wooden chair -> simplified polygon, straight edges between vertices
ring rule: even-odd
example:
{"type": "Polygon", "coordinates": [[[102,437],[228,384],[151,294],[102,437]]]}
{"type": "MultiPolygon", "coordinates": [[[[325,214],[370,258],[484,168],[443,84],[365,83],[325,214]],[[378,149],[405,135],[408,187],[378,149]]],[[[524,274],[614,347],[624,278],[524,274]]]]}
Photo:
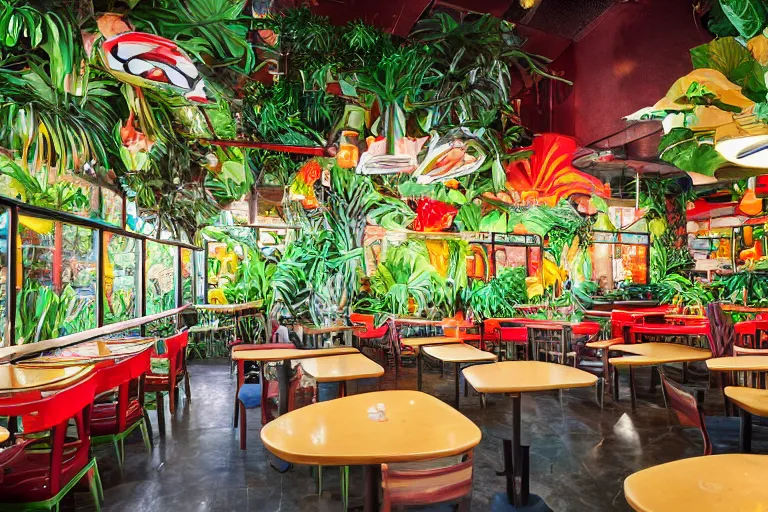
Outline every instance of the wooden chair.
{"type": "Polygon", "coordinates": [[[187,400],[191,403],[191,391],[186,360],[186,349],[190,332],[185,331],[164,340],[166,349],[163,354],[153,354],[153,359],[168,359],[168,373],[148,373],[145,378],[144,393],[155,393],[158,419],[158,426],[161,433],[165,433],[165,421],[163,392],[168,392],[170,414],[174,415],[176,411],[177,394],[180,385],[183,380],[187,400]]]}
{"type": "MultiPolygon", "coordinates": [[[[675,413],[681,425],[698,428],[701,433],[704,444],[704,455],[711,455],[713,451],[713,436],[716,442],[728,438],[736,443],[739,437],[739,418],[719,416],[711,417],[706,417],[702,408],[703,392],[696,398],[669,380],[662,371],[659,371],[667,402],[675,413]]],[[[717,451],[724,451],[723,448],[717,451]]]]}
{"type": "MultiPolygon", "coordinates": [[[[470,511],[472,488],[473,462],[471,451],[467,456],[466,460],[458,464],[432,469],[390,469],[389,464],[381,464],[383,497],[380,512],[391,512],[393,507],[421,507],[452,502],[458,502],[458,512],[470,511]]],[[[425,511],[430,509],[420,508],[425,511]]]]}

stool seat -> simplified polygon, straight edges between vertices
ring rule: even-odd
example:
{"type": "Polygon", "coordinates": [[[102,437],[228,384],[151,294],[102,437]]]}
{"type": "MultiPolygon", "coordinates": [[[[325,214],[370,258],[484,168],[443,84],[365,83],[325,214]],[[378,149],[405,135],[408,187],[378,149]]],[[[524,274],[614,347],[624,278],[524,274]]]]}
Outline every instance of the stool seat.
{"type": "Polygon", "coordinates": [[[260,407],[262,395],[261,385],[257,384],[243,384],[238,393],[238,400],[243,403],[246,409],[255,408],[260,407]]]}

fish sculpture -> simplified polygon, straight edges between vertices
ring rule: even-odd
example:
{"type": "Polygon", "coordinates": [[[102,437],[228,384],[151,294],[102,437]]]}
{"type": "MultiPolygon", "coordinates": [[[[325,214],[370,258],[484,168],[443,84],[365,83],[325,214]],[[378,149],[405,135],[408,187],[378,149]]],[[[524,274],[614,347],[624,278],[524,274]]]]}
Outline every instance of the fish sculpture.
{"type": "Polygon", "coordinates": [[[101,46],[106,67],[119,79],[137,87],[160,86],[169,86],[177,90],[188,100],[198,103],[209,103],[205,90],[205,82],[189,56],[172,41],[155,35],[132,31],[118,34],[105,40],[101,46]]]}

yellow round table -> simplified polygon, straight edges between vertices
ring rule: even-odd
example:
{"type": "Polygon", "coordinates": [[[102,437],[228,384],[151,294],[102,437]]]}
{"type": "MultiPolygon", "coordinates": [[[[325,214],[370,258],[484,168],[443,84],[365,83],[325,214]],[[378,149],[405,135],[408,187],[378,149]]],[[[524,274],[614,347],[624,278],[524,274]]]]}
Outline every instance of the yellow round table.
{"type": "Polygon", "coordinates": [[[631,475],[624,480],[624,494],[629,505],[638,512],[679,512],[685,510],[701,512],[768,512],[768,486],[765,481],[768,474],[768,455],[723,454],[683,459],[645,469],[631,475]]]}
{"type": "Polygon", "coordinates": [[[529,503],[529,469],[523,465],[528,463],[527,454],[529,447],[521,445],[521,401],[523,392],[531,392],[593,386],[597,383],[597,377],[582,370],[561,364],[533,361],[507,361],[484,365],[476,365],[463,370],[464,378],[480,393],[512,393],[513,411],[512,443],[504,441],[504,454],[507,489],[506,495],[496,495],[494,502],[506,499],[509,504],[518,507],[532,506],[542,499],[532,494],[529,503]]]}
{"type": "Polygon", "coordinates": [[[4,442],[8,439],[10,435],[9,431],[5,428],[1,426],[0,427],[0,443],[4,442]]]}
{"type": "Polygon", "coordinates": [[[441,364],[446,362],[454,364],[455,372],[455,407],[459,410],[460,398],[460,375],[461,363],[486,363],[496,361],[497,357],[492,353],[480,350],[470,345],[462,343],[458,344],[432,345],[423,348],[424,353],[441,361],[441,364]]]}
{"type": "Polygon", "coordinates": [[[768,357],[756,355],[749,355],[734,357],[732,356],[713,358],[706,361],[707,366],[710,371],[722,372],[737,371],[754,371],[759,372],[764,371],[768,371],[768,357]]]}
{"type": "Polygon", "coordinates": [[[752,420],[752,415],[768,417],[768,390],[743,387],[728,386],[724,390],[725,396],[733,403],[739,407],[741,420],[740,431],[740,451],[748,454],[751,450],[752,420]]]}
{"type": "MultiPolygon", "coordinates": [[[[710,350],[672,343],[656,342],[647,342],[649,343],[621,344],[611,346],[609,350],[626,353],[629,357],[615,357],[609,359],[610,365],[629,367],[630,398],[632,410],[636,411],[636,400],[634,371],[636,367],[649,366],[653,367],[671,363],[684,363],[684,379],[687,374],[687,363],[697,361],[705,361],[711,358],[712,354],[710,350]]],[[[618,373],[615,373],[615,380],[612,387],[615,401],[619,400],[618,373]]],[[[652,367],[651,391],[654,387],[655,371],[652,367]]]]}
{"type": "Polygon", "coordinates": [[[346,381],[359,379],[378,378],[384,374],[384,368],[364,355],[359,353],[298,360],[304,371],[319,383],[340,382],[340,396],[346,396],[346,381]]]}
{"type": "MultiPolygon", "coordinates": [[[[278,414],[284,414],[288,409],[288,389],[291,367],[291,360],[321,357],[328,357],[345,354],[359,354],[358,350],[353,347],[337,347],[339,348],[315,349],[308,349],[282,348],[255,350],[240,350],[232,352],[232,360],[237,361],[282,362],[278,367],[278,414]]],[[[235,411],[238,411],[237,400],[241,378],[239,376],[235,392],[235,411]]],[[[265,394],[264,380],[262,377],[262,393],[265,394]]],[[[242,366],[238,362],[238,368],[242,366]]],[[[234,417],[237,418],[237,412],[234,417]]]]}
{"type": "Polygon", "coordinates": [[[411,347],[415,350],[417,362],[417,389],[422,390],[423,358],[422,347],[433,345],[456,344],[460,344],[463,342],[457,337],[435,336],[433,337],[422,337],[402,338],[400,341],[403,345],[411,347]]]}
{"type": "Polygon", "coordinates": [[[377,498],[376,471],[381,463],[406,462],[445,457],[464,453],[475,447],[481,441],[481,432],[475,424],[453,408],[432,396],[417,391],[396,390],[361,394],[315,404],[295,410],[281,416],[264,426],[261,431],[261,438],[267,449],[282,459],[292,463],[323,466],[336,465],[366,465],[366,510],[375,511],[377,498]],[[370,413],[370,408],[376,408],[378,404],[383,404],[385,420],[381,421],[370,413]]]}

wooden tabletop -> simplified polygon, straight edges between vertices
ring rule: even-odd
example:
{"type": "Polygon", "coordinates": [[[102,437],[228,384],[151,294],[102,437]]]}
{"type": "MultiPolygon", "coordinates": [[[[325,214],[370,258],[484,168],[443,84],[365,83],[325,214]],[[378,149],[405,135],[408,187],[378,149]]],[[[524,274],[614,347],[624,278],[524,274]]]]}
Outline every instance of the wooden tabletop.
{"type": "Polygon", "coordinates": [[[533,361],[507,361],[492,364],[472,366],[463,370],[464,378],[480,393],[516,393],[592,386],[598,381],[596,376],[581,370],[568,366],[552,363],[533,361]]]}
{"type": "Polygon", "coordinates": [[[145,338],[137,338],[132,340],[124,338],[113,340],[109,339],[95,340],[81,343],[46,353],[37,357],[23,360],[16,363],[16,367],[54,367],[89,364],[107,360],[114,360],[127,358],[150,349],[154,346],[156,338],[147,337],[145,338]]]}
{"type": "Polygon", "coordinates": [[[401,338],[401,343],[406,346],[413,347],[419,347],[427,345],[432,345],[455,344],[462,343],[461,339],[455,337],[435,336],[433,337],[423,337],[401,338]]]}
{"type": "Polygon", "coordinates": [[[768,390],[743,387],[727,386],[724,391],[725,395],[734,403],[744,410],[754,415],[759,416],[768,417],[768,390]]]}
{"type": "Polygon", "coordinates": [[[58,388],[75,382],[83,378],[94,369],[94,365],[81,365],[52,368],[22,367],[10,364],[1,364],[0,369],[0,394],[27,391],[38,389],[58,388]]]}
{"type": "Polygon", "coordinates": [[[293,463],[312,465],[359,465],[415,461],[461,454],[478,445],[481,439],[481,432],[474,423],[450,406],[438,399],[421,392],[406,390],[394,390],[360,394],[311,405],[287,413],[270,422],[261,429],[261,438],[267,449],[281,458],[293,463]],[[369,408],[384,404],[386,421],[369,418],[369,408]]]}
{"type": "Polygon", "coordinates": [[[650,342],[648,343],[626,344],[620,344],[611,346],[611,351],[618,351],[627,353],[631,357],[619,357],[609,359],[610,364],[621,366],[644,366],[678,362],[704,361],[712,357],[711,350],[670,343],[650,342]]]}
{"type": "Polygon", "coordinates": [[[431,320],[420,318],[400,317],[396,317],[394,320],[395,323],[401,325],[426,326],[440,326],[443,322],[443,320],[431,320]]]}
{"type": "Polygon", "coordinates": [[[605,349],[611,347],[615,345],[623,344],[623,338],[614,338],[606,340],[600,340],[586,343],[586,347],[594,349],[605,349]]]}
{"type": "Polygon", "coordinates": [[[752,512],[765,511],[768,503],[768,486],[765,479],[768,474],[768,455],[724,454],[683,459],[645,469],[627,477],[624,482],[624,494],[629,505],[638,512],[679,512],[685,510],[701,512],[752,512]]]}
{"type": "Polygon", "coordinates": [[[492,361],[496,360],[497,356],[489,352],[480,350],[470,345],[462,344],[448,344],[444,345],[427,346],[423,348],[424,353],[444,362],[453,363],[471,362],[492,361]]]}
{"type": "Polygon", "coordinates": [[[306,325],[302,325],[303,329],[305,335],[314,335],[325,334],[348,331],[352,331],[360,328],[360,326],[355,326],[335,325],[324,327],[318,327],[306,325]]]}
{"type": "Polygon", "coordinates": [[[714,358],[707,360],[706,364],[710,371],[768,371],[768,356],[750,355],[736,357],[732,356],[714,358]]]}
{"type": "Polygon", "coordinates": [[[4,442],[9,438],[10,434],[8,430],[1,426],[0,427],[0,443],[4,442]]]}
{"type": "Polygon", "coordinates": [[[360,353],[355,347],[337,347],[339,348],[315,349],[304,350],[296,349],[273,349],[251,350],[240,350],[232,352],[232,359],[237,360],[258,361],[273,362],[287,360],[301,359],[360,353]]]}
{"type": "Polygon", "coordinates": [[[379,377],[384,374],[384,368],[364,355],[359,353],[354,354],[336,355],[325,357],[321,357],[306,359],[301,359],[300,363],[304,371],[311,376],[318,382],[332,382],[379,377]]]}
{"type": "Polygon", "coordinates": [[[262,301],[254,301],[252,302],[233,304],[198,304],[194,306],[196,309],[206,311],[225,314],[228,313],[233,313],[251,309],[258,309],[263,305],[262,301]]]}

